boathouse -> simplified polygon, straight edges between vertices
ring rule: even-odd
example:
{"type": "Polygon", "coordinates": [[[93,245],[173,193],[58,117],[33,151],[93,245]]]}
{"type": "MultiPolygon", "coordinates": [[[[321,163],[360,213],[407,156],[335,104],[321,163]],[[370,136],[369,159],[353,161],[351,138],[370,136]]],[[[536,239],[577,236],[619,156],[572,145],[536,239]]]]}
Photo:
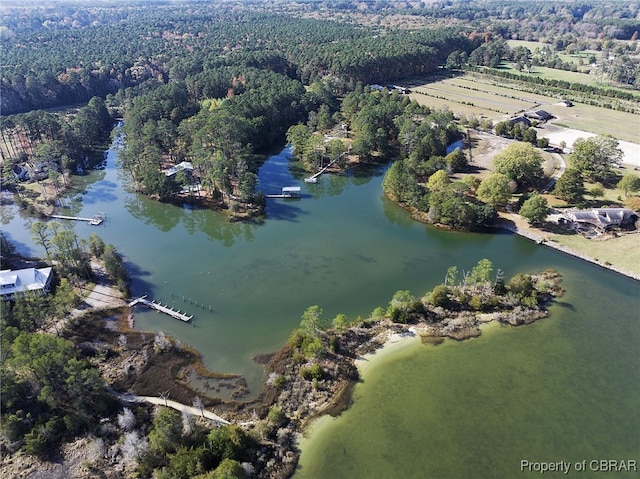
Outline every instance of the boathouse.
{"type": "Polygon", "coordinates": [[[297,186],[291,186],[287,187],[282,187],[282,196],[285,198],[297,198],[301,197],[301,187],[297,186]]]}

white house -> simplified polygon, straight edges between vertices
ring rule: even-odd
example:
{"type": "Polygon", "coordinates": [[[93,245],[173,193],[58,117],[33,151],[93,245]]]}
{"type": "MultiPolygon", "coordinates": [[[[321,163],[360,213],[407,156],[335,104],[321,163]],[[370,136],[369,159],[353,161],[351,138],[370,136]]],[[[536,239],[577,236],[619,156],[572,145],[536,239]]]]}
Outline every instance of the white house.
{"type": "Polygon", "coordinates": [[[191,163],[186,161],[184,161],[168,169],[165,173],[166,176],[169,177],[174,175],[178,172],[183,170],[187,170],[188,172],[192,172],[194,168],[193,167],[191,163]]]}
{"type": "Polygon", "coordinates": [[[49,291],[53,275],[53,271],[51,267],[37,269],[33,268],[18,270],[0,270],[0,297],[4,300],[9,300],[13,299],[15,295],[23,295],[29,291],[45,294],[49,291]]]}

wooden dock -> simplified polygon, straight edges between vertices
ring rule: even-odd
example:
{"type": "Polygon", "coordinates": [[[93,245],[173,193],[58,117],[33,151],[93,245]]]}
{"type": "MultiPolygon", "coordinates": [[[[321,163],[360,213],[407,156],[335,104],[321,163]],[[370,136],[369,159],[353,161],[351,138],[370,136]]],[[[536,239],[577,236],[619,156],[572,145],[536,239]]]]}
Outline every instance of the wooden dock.
{"type": "Polygon", "coordinates": [[[135,299],[128,304],[129,307],[132,307],[138,304],[143,304],[150,308],[166,314],[176,319],[186,322],[190,321],[193,317],[193,315],[188,315],[179,311],[174,309],[151,300],[146,299],[147,294],[142,297],[135,299]]]}
{"type": "Polygon", "coordinates": [[[102,224],[106,217],[106,214],[102,213],[99,213],[92,218],[80,217],[69,216],[61,215],[49,215],[50,218],[59,219],[70,220],[90,222],[88,223],[95,226],[102,224]]]}
{"type": "Polygon", "coordinates": [[[269,194],[264,196],[266,197],[264,198],[271,198],[290,199],[301,199],[301,195],[281,194],[269,194]]]}
{"type": "Polygon", "coordinates": [[[323,173],[337,162],[344,154],[343,152],[339,157],[333,160],[327,165],[313,175],[304,179],[305,182],[310,183],[317,183],[318,177],[320,177],[323,173]]]}

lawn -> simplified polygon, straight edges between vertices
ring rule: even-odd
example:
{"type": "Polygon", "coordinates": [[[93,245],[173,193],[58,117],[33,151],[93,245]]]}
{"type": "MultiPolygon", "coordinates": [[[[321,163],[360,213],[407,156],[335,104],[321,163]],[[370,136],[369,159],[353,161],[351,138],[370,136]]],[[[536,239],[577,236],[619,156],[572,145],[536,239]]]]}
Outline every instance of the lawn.
{"type": "Polygon", "coordinates": [[[605,134],[613,136],[619,140],[635,143],[640,143],[640,123],[638,115],[626,112],[618,111],[580,103],[574,103],[574,106],[570,108],[560,106],[556,104],[545,105],[543,108],[558,119],[553,121],[553,125],[590,132],[596,134],[605,134]]]}
{"type": "Polygon", "coordinates": [[[640,237],[640,233],[622,235],[620,237],[603,240],[593,239],[589,240],[579,235],[567,235],[553,234],[549,236],[551,240],[587,255],[604,263],[609,263],[621,269],[627,270],[636,274],[640,274],[640,237]]]}
{"type": "Polygon", "coordinates": [[[586,50],[578,52],[574,54],[568,54],[563,51],[556,51],[552,45],[545,43],[532,41],[518,40],[508,40],[507,44],[513,49],[519,46],[522,46],[529,49],[533,53],[535,53],[536,49],[541,49],[545,46],[549,46],[558,56],[564,63],[574,63],[582,71],[587,71],[591,68],[589,62],[590,58],[595,55],[597,60],[602,53],[594,50],[586,50]],[[580,65],[580,61],[582,59],[584,65],[580,65]]]}

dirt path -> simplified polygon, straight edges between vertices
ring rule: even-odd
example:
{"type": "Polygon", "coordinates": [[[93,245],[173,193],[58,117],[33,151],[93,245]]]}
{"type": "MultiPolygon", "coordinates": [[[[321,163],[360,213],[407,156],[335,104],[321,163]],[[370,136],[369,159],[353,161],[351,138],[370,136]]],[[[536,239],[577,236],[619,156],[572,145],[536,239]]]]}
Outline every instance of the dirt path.
{"type": "Polygon", "coordinates": [[[91,261],[91,267],[96,281],[95,285],[84,299],[67,317],[60,319],[47,329],[49,333],[55,334],[64,329],[68,321],[77,317],[89,311],[122,307],[127,305],[122,293],[116,287],[112,285],[104,268],[101,264],[91,261]]]}
{"type": "Polygon", "coordinates": [[[114,396],[123,401],[130,402],[135,402],[139,403],[143,402],[172,408],[181,412],[184,410],[188,413],[194,416],[201,416],[209,419],[215,422],[226,425],[230,424],[230,422],[219,416],[203,408],[201,409],[185,405],[179,402],[159,397],[145,396],[139,396],[131,394],[122,394],[110,389],[109,392],[114,396]]]}

